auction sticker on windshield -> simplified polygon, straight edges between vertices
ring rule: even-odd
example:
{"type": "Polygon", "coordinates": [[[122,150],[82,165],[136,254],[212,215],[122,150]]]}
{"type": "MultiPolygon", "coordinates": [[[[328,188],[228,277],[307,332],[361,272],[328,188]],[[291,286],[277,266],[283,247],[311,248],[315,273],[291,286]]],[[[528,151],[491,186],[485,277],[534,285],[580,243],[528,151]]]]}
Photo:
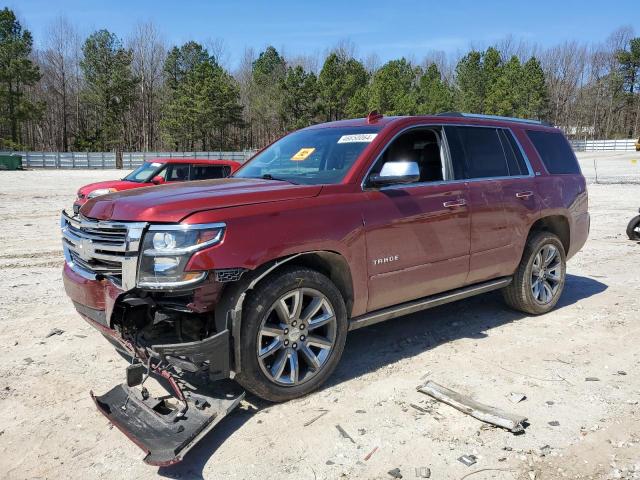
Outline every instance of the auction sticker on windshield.
{"type": "Polygon", "coordinates": [[[292,162],[293,161],[303,161],[311,155],[315,150],[315,148],[301,148],[296,154],[291,157],[292,162]]]}
{"type": "Polygon", "coordinates": [[[373,141],[377,135],[377,133],[366,133],[364,134],[355,134],[345,135],[341,136],[337,143],[339,144],[346,143],[369,143],[373,141]]]}

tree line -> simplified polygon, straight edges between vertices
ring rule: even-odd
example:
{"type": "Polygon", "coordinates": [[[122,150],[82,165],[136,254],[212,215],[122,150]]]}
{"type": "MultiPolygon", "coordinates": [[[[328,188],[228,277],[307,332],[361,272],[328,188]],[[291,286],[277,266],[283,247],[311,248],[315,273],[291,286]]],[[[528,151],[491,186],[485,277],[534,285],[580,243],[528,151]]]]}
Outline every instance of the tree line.
{"type": "Polygon", "coordinates": [[[225,67],[225,50],[222,41],[168,46],[153,23],[140,23],[126,40],[103,28],[82,39],[73,25],[63,18],[53,21],[40,48],[35,48],[32,35],[8,8],[0,10],[0,150],[101,151],[198,151],[260,148],[286,132],[318,122],[361,117],[374,110],[387,115],[431,114],[446,111],[460,111],[546,120],[564,129],[569,136],[580,138],[628,138],[640,136],[640,40],[629,27],[619,29],[601,43],[590,45],[568,42],[547,49],[509,37],[488,48],[473,48],[457,57],[434,51],[420,62],[407,58],[393,59],[381,65],[376,55],[358,59],[354,45],[345,41],[328,52],[321,61],[313,56],[288,57],[271,46],[258,53],[248,48],[234,72],[225,67]]]}

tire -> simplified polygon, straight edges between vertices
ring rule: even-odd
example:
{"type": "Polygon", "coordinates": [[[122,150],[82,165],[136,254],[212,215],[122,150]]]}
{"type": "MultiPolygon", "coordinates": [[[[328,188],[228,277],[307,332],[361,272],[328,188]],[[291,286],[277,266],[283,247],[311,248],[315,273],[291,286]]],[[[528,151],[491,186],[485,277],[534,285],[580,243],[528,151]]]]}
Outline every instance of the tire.
{"type": "Polygon", "coordinates": [[[286,267],[261,282],[248,298],[243,311],[240,342],[242,365],[242,370],[235,379],[248,391],[268,401],[280,402],[303,396],[315,390],[331,375],[338,363],[343,352],[348,328],[347,312],[343,298],[336,286],[324,275],[311,269],[300,267],[286,267]]]}
{"type": "Polygon", "coordinates": [[[531,234],[526,243],[521,261],[513,277],[512,283],[502,290],[505,301],[510,307],[522,312],[535,315],[547,313],[555,307],[563,291],[566,279],[566,255],[562,242],[555,234],[544,231],[540,231],[531,234]],[[549,265],[545,265],[546,258],[555,248],[556,252],[549,265]],[[537,267],[541,262],[543,266],[542,270],[537,267]],[[535,274],[536,270],[541,273],[535,274]]]}
{"type": "Polygon", "coordinates": [[[627,235],[630,240],[640,240],[640,215],[632,218],[627,227],[626,231],[627,235]]]}

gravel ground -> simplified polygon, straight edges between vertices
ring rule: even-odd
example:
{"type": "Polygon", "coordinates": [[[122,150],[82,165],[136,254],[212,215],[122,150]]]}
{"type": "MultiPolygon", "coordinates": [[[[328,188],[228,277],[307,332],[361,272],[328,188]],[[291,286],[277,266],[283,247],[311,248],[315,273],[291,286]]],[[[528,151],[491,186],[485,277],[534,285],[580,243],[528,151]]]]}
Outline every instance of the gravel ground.
{"type": "Polygon", "coordinates": [[[61,253],[57,227],[59,210],[70,206],[76,188],[91,181],[118,177],[114,171],[77,171],[0,172],[0,219],[2,223],[0,261],[0,470],[2,478],[231,478],[326,479],[337,478],[393,478],[386,472],[398,468],[405,479],[418,477],[430,469],[432,479],[461,478],[482,468],[471,479],[640,478],[640,323],[640,245],[625,238],[625,225],[640,205],[640,185],[590,185],[591,237],[583,250],[569,262],[567,287],[557,310],[539,317],[529,317],[507,309],[496,292],[350,333],[342,362],[328,385],[306,398],[273,406],[251,397],[209,434],[178,467],[159,469],[142,464],[142,452],[95,410],[88,390],[101,394],[123,380],[125,364],[101,336],[79,318],[64,293],[60,277],[61,253]],[[484,402],[527,416],[530,424],[523,436],[488,427],[446,405],[434,403],[415,389],[428,378],[484,402]],[[475,455],[476,463],[468,468],[456,459],[463,455],[475,455]],[[512,391],[528,397],[516,405],[507,398],[512,391]],[[55,327],[63,330],[63,334],[46,337],[55,327]],[[335,426],[340,425],[353,440],[343,437],[335,426]],[[328,412],[308,426],[304,424],[324,411],[328,412]]]}

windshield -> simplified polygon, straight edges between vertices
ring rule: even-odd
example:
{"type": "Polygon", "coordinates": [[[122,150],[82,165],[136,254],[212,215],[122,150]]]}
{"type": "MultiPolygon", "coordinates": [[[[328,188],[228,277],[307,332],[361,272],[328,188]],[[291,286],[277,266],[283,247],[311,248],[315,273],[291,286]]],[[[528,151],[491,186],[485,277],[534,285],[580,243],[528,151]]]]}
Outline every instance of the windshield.
{"type": "Polygon", "coordinates": [[[243,178],[262,178],[287,181],[292,183],[313,185],[324,184],[337,184],[343,179],[359,155],[375,138],[380,127],[367,127],[333,128],[324,128],[298,131],[282,138],[257,155],[233,176],[243,178]]]}
{"type": "Polygon", "coordinates": [[[144,162],[141,166],[136,169],[123,178],[123,180],[141,183],[149,182],[151,179],[163,164],[156,162],[144,162]]]}

